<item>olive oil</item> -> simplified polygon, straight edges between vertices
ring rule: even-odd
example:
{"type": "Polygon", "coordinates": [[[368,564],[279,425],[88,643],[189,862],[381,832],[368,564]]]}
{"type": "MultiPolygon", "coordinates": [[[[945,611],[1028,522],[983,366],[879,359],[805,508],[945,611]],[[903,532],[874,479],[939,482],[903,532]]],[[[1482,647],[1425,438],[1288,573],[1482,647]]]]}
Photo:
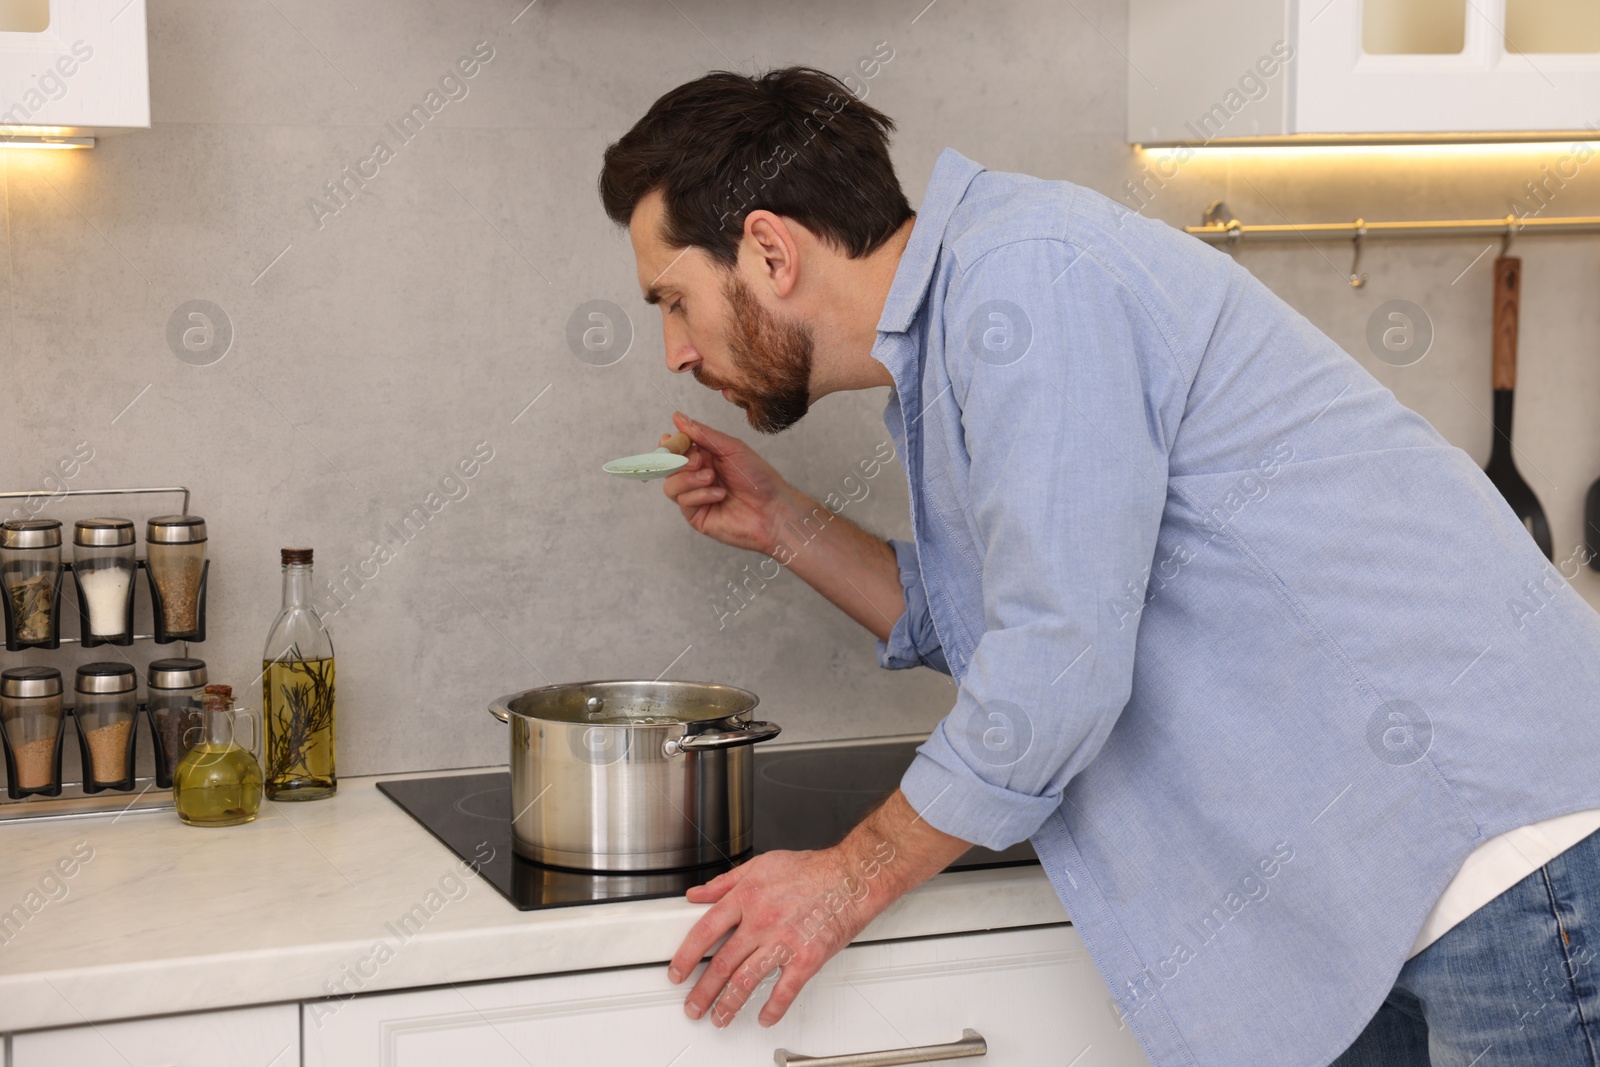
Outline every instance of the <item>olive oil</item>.
{"type": "Polygon", "coordinates": [[[201,714],[204,739],[185,753],[173,775],[173,793],[177,814],[185,824],[200,826],[230,826],[254,821],[259,811],[263,792],[263,777],[261,768],[253,752],[237,743],[235,729],[238,719],[251,719],[249,713],[237,713],[233,710],[230,686],[214,685],[206,687],[201,714]]]}
{"type": "Polygon", "coordinates": [[[264,712],[266,726],[267,796],[274,800],[310,800],[331,796],[336,790],[335,755],[335,660],[330,656],[324,659],[263,662],[264,712]]]}
{"type": "Polygon", "coordinates": [[[266,796],[275,801],[315,800],[332,796],[336,792],[334,649],[330,634],[311,602],[313,549],[282,548],[283,606],[272,627],[263,652],[263,710],[265,738],[266,796]]]}
{"type": "Polygon", "coordinates": [[[262,772],[254,757],[247,751],[234,744],[216,744],[205,742],[189,750],[179,764],[173,780],[175,805],[181,820],[189,825],[224,826],[246,823],[255,819],[259,811],[263,789],[262,772]]]}

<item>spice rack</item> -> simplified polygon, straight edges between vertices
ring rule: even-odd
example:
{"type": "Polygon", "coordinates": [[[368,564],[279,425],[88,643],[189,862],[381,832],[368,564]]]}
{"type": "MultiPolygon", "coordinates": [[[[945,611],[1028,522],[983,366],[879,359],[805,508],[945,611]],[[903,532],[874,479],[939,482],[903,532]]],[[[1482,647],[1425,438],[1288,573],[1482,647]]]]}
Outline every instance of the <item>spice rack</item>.
{"type": "MultiPolygon", "coordinates": [[[[131,788],[88,790],[83,781],[62,780],[59,796],[34,795],[12,800],[5,789],[0,788],[0,822],[37,818],[58,818],[101,814],[174,809],[171,785],[161,786],[155,742],[156,726],[147,702],[137,702],[130,753],[137,753],[139,722],[144,721],[152,770],[148,775],[134,774],[131,788]]],[[[153,579],[149,584],[155,633],[135,633],[130,621],[127,635],[117,639],[106,639],[60,636],[60,590],[65,581],[57,583],[55,608],[56,632],[51,642],[20,645],[14,632],[12,613],[6,604],[4,652],[23,655],[50,651],[64,645],[80,644],[87,648],[104,645],[118,657],[126,659],[119,647],[149,640],[157,645],[176,646],[175,655],[188,658],[190,641],[205,641],[205,585],[210,559],[203,562],[198,593],[198,624],[195,631],[185,636],[170,636],[162,627],[164,613],[160,608],[160,594],[153,579]]],[[[67,497],[114,497],[144,495],[182,495],[181,514],[189,514],[191,492],[186,486],[99,489],[68,489],[42,492],[37,490],[0,492],[0,501],[42,497],[51,500],[67,497]]],[[[63,706],[63,717],[73,720],[69,728],[64,722],[58,742],[57,767],[60,762],[59,750],[69,747],[68,731],[79,732],[74,707],[63,706]]],[[[90,634],[80,589],[78,609],[69,613],[83,620],[82,634],[90,634]]],[[[149,573],[146,560],[139,559],[136,567],[149,573]]],[[[71,563],[63,563],[62,570],[71,570],[71,563]]],[[[130,595],[129,612],[131,617],[133,599],[130,595]]]]}

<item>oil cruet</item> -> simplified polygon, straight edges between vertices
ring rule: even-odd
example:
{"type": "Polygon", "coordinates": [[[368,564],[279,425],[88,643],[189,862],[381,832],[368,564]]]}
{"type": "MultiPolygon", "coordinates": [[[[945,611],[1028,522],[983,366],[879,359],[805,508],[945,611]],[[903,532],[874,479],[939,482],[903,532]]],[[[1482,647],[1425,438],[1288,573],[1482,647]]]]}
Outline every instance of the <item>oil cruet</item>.
{"type": "Polygon", "coordinates": [[[214,684],[205,687],[201,700],[201,724],[192,728],[201,735],[178,764],[172,783],[177,814],[185,824],[200,826],[229,826],[254,821],[259,811],[263,790],[263,776],[257,753],[260,735],[257,718],[249,712],[234,710],[231,686],[214,684]],[[237,732],[242,720],[250,723],[250,746],[238,744],[237,732]]]}

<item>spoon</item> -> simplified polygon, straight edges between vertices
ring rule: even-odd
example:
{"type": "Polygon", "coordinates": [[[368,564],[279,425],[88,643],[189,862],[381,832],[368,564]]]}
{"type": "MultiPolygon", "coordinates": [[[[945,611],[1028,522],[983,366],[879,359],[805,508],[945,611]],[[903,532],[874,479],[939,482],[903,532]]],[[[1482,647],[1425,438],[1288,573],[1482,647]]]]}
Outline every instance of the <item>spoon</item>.
{"type": "Polygon", "coordinates": [[[605,463],[602,468],[606,473],[635,480],[646,481],[661,477],[680,469],[688,463],[686,453],[691,444],[689,436],[681,432],[674,435],[662,446],[652,452],[619,458],[605,463]]]}

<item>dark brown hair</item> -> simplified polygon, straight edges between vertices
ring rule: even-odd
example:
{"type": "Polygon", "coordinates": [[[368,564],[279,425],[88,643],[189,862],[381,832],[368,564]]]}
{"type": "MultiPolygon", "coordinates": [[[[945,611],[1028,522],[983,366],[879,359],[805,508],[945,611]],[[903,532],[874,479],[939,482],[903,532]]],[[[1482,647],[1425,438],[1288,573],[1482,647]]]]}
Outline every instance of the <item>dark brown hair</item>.
{"type": "Polygon", "coordinates": [[[660,189],[665,206],[662,237],[674,248],[703,248],[722,266],[734,266],[746,214],[761,208],[794,220],[856,259],[878,249],[913,213],[895,174],[887,147],[893,120],[858,100],[836,77],[812,68],[790,66],[753,77],[719,70],[665,93],[625,135],[607,148],[598,185],[604,208],[616,225],[627,226],[640,199],[660,189]]]}

